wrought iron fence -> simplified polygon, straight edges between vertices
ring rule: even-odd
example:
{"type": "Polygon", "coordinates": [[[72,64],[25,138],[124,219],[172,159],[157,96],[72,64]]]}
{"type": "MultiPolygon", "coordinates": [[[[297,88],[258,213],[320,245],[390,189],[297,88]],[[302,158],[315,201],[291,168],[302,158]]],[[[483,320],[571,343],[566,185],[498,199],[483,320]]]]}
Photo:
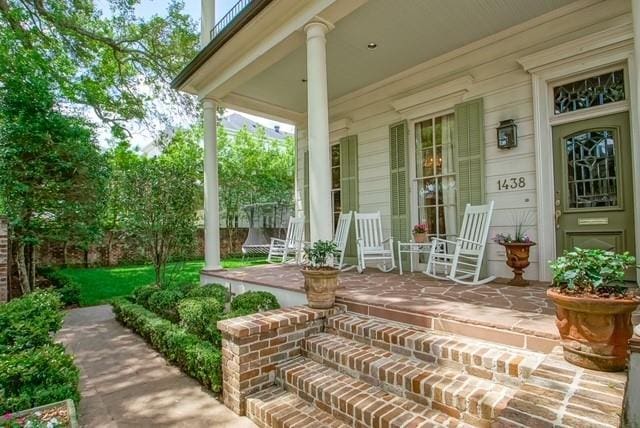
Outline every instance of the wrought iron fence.
{"type": "MultiPolygon", "coordinates": [[[[210,34],[212,40],[238,16],[245,8],[251,4],[255,0],[239,0],[215,25],[211,31],[210,34]]],[[[213,1],[215,0],[208,0],[213,1]]]]}

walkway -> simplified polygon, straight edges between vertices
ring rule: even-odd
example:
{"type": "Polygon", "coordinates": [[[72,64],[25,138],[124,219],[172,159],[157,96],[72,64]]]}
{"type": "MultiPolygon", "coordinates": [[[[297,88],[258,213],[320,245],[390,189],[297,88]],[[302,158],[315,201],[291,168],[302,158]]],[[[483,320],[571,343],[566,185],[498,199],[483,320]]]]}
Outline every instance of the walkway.
{"type": "Polygon", "coordinates": [[[79,409],[81,426],[94,428],[109,427],[232,427],[236,428],[255,427],[247,418],[238,417],[202,388],[198,383],[170,365],[138,336],[122,326],[115,320],[110,305],[70,310],[67,314],[63,328],[58,337],[74,355],[81,372],[80,386],[82,398],[79,409]]]}

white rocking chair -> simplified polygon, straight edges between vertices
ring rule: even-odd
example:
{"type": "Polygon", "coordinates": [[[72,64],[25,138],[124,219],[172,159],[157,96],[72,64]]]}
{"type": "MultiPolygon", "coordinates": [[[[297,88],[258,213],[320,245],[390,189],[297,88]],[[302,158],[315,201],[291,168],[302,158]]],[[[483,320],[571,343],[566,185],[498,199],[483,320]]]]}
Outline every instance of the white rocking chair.
{"type": "Polygon", "coordinates": [[[460,234],[455,240],[447,240],[439,238],[432,238],[432,249],[429,257],[425,274],[438,279],[448,279],[461,284],[471,285],[484,284],[494,280],[495,275],[480,280],[480,272],[487,242],[490,223],[495,202],[491,201],[489,204],[476,206],[466,205],[465,211],[460,234]],[[438,270],[444,270],[446,275],[439,274],[438,270]],[[453,252],[448,251],[453,248],[453,252]]]}
{"type": "Polygon", "coordinates": [[[345,269],[344,257],[348,241],[351,222],[352,222],[353,212],[340,214],[335,234],[333,241],[336,245],[337,249],[337,254],[334,258],[334,267],[340,270],[344,270],[352,269],[353,265],[347,269],[345,269]]]}
{"type": "Polygon", "coordinates": [[[303,248],[304,232],[304,223],[305,219],[303,215],[302,217],[290,217],[285,239],[271,238],[271,241],[267,261],[270,263],[278,262],[283,263],[293,260],[297,263],[301,262],[303,248]],[[291,253],[295,257],[290,258],[291,253]],[[274,260],[275,258],[279,258],[279,260],[274,260]]]}
{"type": "Polygon", "coordinates": [[[357,271],[361,274],[366,266],[366,262],[374,260],[383,262],[377,266],[382,272],[389,272],[396,268],[393,251],[393,238],[389,237],[385,239],[383,238],[380,212],[363,214],[355,212],[358,261],[357,271]]]}

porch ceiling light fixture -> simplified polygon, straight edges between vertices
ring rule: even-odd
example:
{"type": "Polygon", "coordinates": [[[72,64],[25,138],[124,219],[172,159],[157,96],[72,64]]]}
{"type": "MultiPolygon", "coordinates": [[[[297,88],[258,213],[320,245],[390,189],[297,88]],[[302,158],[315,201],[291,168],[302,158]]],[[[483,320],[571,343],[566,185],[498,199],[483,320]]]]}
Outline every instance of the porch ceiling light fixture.
{"type": "Polygon", "coordinates": [[[377,43],[373,42],[369,42],[371,43],[368,43],[367,47],[369,50],[373,50],[377,48],[377,43]]]}
{"type": "Polygon", "coordinates": [[[513,119],[501,121],[497,129],[497,145],[499,149],[509,149],[517,147],[517,125],[513,119]]]}

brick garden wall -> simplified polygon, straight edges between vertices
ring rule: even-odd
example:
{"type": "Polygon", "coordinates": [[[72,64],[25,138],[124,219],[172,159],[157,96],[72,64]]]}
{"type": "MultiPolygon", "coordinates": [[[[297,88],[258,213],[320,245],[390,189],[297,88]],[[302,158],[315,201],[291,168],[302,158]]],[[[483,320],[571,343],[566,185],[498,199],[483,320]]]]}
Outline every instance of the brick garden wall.
{"type": "Polygon", "coordinates": [[[323,330],[325,318],[343,310],[338,307],[326,310],[312,309],[306,306],[295,306],[222,321],[217,324],[223,335],[222,343],[223,399],[225,405],[241,416],[246,412],[246,397],[253,393],[272,386],[275,379],[276,364],[301,354],[301,343],[305,337],[319,333],[323,330]]]}
{"type": "MultiPolygon", "coordinates": [[[[88,253],[88,263],[92,266],[112,266],[143,263],[147,260],[142,250],[137,246],[133,240],[124,233],[115,233],[111,240],[111,250],[108,244],[109,237],[105,236],[102,244],[91,247],[88,253]]],[[[56,242],[45,242],[38,248],[38,259],[40,265],[60,266],[64,264],[64,247],[62,243],[56,242]]],[[[228,229],[220,228],[221,254],[224,258],[231,254],[240,254],[243,243],[247,237],[248,229],[242,228],[237,230],[235,236],[231,237],[228,229]]],[[[67,264],[71,266],[82,266],[85,262],[85,254],[83,249],[70,244],[67,248],[67,264]]],[[[200,259],[204,257],[204,230],[200,229],[197,233],[195,246],[190,258],[195,259],[200,259]]],[[[278,237],[283,232],[278,230],[265,230],[265,237],[278,237]]]]}
{"type": "Polygon", "coordinates": [[[0,303],[8,302],[9,292],[9,255],[10,253],[9,248],[8,225],[6,218],[0,216],[0,303]]]}

